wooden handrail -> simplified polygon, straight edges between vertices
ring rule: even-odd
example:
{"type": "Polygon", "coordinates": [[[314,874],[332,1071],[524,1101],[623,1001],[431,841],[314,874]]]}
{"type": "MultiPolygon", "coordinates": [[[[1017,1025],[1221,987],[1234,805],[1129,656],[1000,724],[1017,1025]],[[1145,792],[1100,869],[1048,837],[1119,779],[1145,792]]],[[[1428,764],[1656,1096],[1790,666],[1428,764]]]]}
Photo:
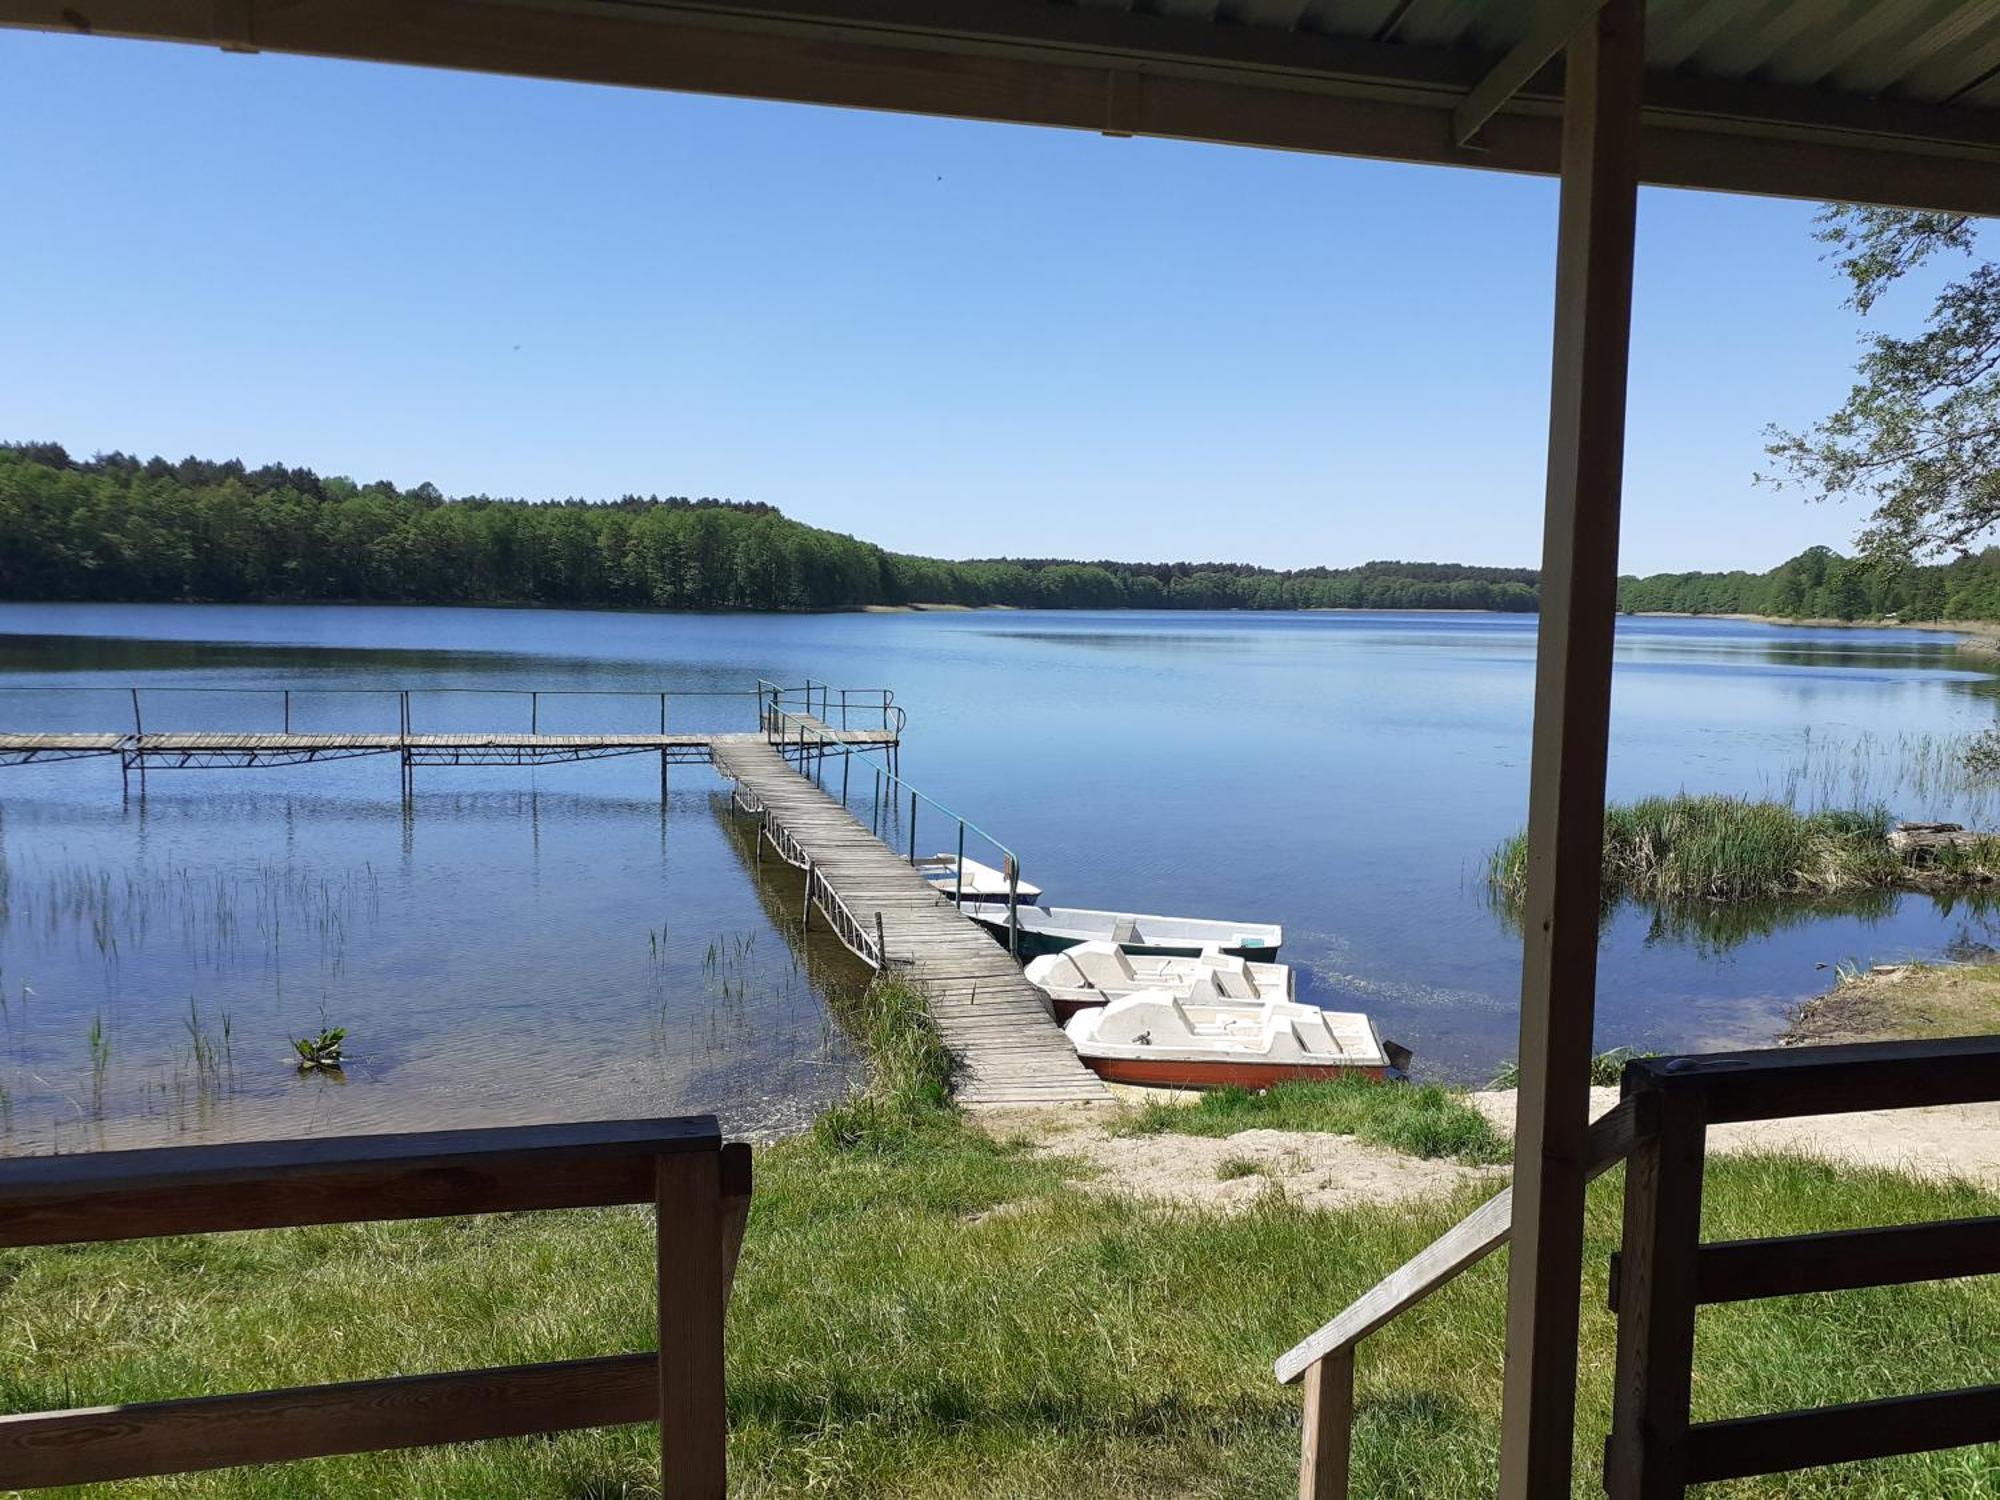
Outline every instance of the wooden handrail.
{"type": "MultiPolygon", "coordinates": [[[[1277,1360],[1273,1369],[1280,1384],[1298,1383],[1313,1363],[1335,1352],[1352,1347],[1506,1243],[1511,1233],[1512,1190],[1505,1188],[1277,1360]]],[[[1640,1106],[1627,1099],[1591,1125],[1586,1173],[1593,1179],[1626,1157],[1640,1133],[1640,1106]]]]}
{"type": "MultiPolygon", "coordinates": [[[[1345,1500],[1350,1478],[1355,1348],[1361,1341],[1506,1243],[1512,1231],[1512,1188],[1507,1188],[1489,1200],[1276,1361],[1273,1370],[1282,1385],[1305,1380],[1305,1413],[1302,1428],[1299,1491],[1302,1500],[1345,1500]]],[[[1591,1125],[1587,1138],[1586,1179],[1593,1179],[1628,1156],[1649,1128],[1651,1105],[1638,1099],[1626,1099],[1591,1125]]]]}
{"type": "Polygon", "coordinates": [[[720,1500],[725,1490],[721,1325],[750,1204],[751,1168],[748,1146],[723,1142],[712,1116],[267,1142],[16,1159],[0,1163],[0,1247],[96,1242],[163,1235],[650,1202],[657,1207],[659,1352],[167,1401],[0,1415],[0,1489],[35,1488],[652,1420],[661,1421],[663,1498],[720,1500]]]}

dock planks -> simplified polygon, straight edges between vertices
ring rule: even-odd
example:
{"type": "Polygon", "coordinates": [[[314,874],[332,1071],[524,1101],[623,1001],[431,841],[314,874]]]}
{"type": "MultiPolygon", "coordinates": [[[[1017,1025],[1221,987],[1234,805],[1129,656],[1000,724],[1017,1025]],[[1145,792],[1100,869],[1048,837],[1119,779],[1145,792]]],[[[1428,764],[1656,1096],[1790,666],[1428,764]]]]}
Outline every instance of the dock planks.
{"type": "Polygon", "coordinates": [[[842,806],[795,771],[760,736],[719,737],[712,752],[715,766],[747,788],[811,857],[816,868],[865,925],[879,912],[889,961],[917,981],[927,995],[944,1041],[964,1059],[958,1098],[969,1106],[1107,1102],[1109,1090],[1084,1066],[1050,1013],[1044,996],[1028,982],[1011,956],[842,806]]]}

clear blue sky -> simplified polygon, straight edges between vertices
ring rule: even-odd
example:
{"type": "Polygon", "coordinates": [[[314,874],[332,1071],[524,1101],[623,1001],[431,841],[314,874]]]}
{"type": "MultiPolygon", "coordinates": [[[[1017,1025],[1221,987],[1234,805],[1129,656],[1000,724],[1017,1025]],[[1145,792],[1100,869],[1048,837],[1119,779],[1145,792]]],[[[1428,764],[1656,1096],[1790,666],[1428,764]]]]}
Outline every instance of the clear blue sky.
{"type": "MultiPolygon", "coordinates": [[[[923,554],[1228,559],[1292,566],[1394,557],[1529,565],[1538,560],[1555,202],[1552,182],[1491,174],[89,39],[0,32],[0,173],[12,211],[0,247],[0,436],[140,452],[272,460],[457,492],[602,498],[629,491],[761,498],[804,520],[923,554]]],[[[1809,235],[1811,205],[1650,190],[1643,196],[1624,564],[1631,571],[1773,564],[1812,542],[1845,543],[1861,517],[1751,486],[1765,421],[1802,422],[1836,403],[1848,385],[1856,325],[1809,235]]]]}

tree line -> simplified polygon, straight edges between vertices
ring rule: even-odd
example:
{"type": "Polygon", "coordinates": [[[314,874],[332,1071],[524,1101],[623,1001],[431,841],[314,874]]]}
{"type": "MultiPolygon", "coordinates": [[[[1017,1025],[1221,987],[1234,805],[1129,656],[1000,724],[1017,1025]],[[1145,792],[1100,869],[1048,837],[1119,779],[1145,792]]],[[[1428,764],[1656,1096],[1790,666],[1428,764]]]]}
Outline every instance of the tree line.
{"type": "Polygon", "coordinates": [[[2000,546],[1967,553],[1939,565],[1867,557],[1849,559],[1826,547],[1813,547],[1768,572],[1692,572],[1621,578],[1618,605],[1625,611],[1662,611],[1702,614],[1744,613],[1790,619],[1868,620],[1891,617],[1908,621],[2000,620],[2000,546]]]}
{"type": "Polygon", "coordinates": [[[1003,559],[952,561],[910,556],[789,519],[768,503],[632,494],[606,503],[445,496],[430,484],[365,483],[280,464],[251,469],[239,461],[141,459],[116,452],[78,460],[54,443],[0,444],[0,598],[34,600],[519,604],[700,610],[805,610],[922,603],[1026,607],[1279,609],[1332,608],[1535,610],[1535,570],[1376,561],[1355,568],[1282,571],[1235,564],[1003,559]]]}

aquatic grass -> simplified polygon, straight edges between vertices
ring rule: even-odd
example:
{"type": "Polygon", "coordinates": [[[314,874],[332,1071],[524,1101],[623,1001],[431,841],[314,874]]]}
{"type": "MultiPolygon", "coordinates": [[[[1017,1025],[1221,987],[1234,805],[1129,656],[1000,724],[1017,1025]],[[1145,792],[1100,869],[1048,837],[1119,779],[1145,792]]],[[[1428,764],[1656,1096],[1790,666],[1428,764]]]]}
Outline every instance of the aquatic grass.
{"type": "Polygon", "coordinates": [[[1116,1134],[1131,1136],[1172,1134],[1227,1137],[1253,1128],[1345,1134],[1412,1156],[1430,1159],[1447,1158],[1476,1164],[1502,1162],[1510,1156],[1508,1143],[1463,1095],[1436,1084],[1383,1083],[1358,1076],[1330,1080],[1281,1083],[1259,1093],[1231,1087],[1207,1091],[1191,1104],[1151,1100],[1113,1127],[1116,1134]]]}
{"type": "MultiPolygon", "coordinates": [[[[1594,1054],[1589,1061],[1588,1080],[1591,1087],[1615,1087],[1620,1085],[1626,1065],[1633,1060],[1662,1055],[1657,1052],[1624,1047],[1618,1047],[1594,1054]]],[[[1499,1065],[1487,1087],[1497,1090],[1517,1089],[1521,1084],[1521,1072],[1518,1060],[1510,1059],[1499,1065]]]]}
{"type": "MultiPolygon", "coordinates": [[[[1605,811],[1603,889],[1607,904],[1626,896],[1664,903],[1815,898],[1896,887],[1988,880],[2000,869],[2000,840],[1948,852],[1921,870],[1906,863],[1887,843],[1893,822],[1886,808],[1826,809],[1808,814],[1782,803],[1727,796],[1682,794],[1608,806],[1605,811]]],[[[1503,842],[1489,858],[1488,883],[1502,900],[1516,904],[1526,895],[1527,837],[1523,832],[1503,842]]]]}
{"type": "Polygon", "coordinates": [[[945,1045],[921,988],[904,976],[889,974],[860,989],[830,991],[827,1002],[835,1021],[867,1060],[868,1078],[862,1093],[827,1110],[814,1125],[813,1134],[822,1144],[848,1149],[891,1152],[941,1128],[957,1129],[952,1091],[961,1060],[945,1045]]]}

